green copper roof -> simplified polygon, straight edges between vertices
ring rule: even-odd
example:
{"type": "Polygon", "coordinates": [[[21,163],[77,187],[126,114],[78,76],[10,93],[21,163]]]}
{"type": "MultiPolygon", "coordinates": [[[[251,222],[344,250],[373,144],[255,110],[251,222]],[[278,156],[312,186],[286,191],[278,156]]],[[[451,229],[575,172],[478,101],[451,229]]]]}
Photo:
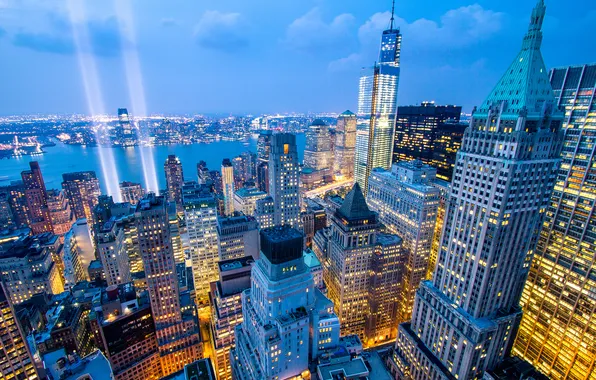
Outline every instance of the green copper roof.
{"type": "Polygon", "coordinates": [[[475,114],[487,114],[491,105],[499,104],[504,101],[506,102],[504,113],[517,115],[525,109],[529,114],[541,112],[545,104],[555,104],[554,96],[540,49],[542,41],[542,33],[541,29],[545,14],[546,7],[543,0],[539,0],[532,13],[529,28],[524,38],[521,50],[495,87],[475,114]]]}
{"type": "Polygon", "coordinates": [[[365,199],[359,184],[356,181],[352,189],[346,196],[344,200],[342,205],[338,211],[347,219],[363,219],[373,217],[374,213],[370,211],[368,207],[365,199]]]}
{"type": "Polygon", "coordinates": [[[354,116],[355,114],[349,110],[347,110],[343,112],[340,116],[354,116]]]}

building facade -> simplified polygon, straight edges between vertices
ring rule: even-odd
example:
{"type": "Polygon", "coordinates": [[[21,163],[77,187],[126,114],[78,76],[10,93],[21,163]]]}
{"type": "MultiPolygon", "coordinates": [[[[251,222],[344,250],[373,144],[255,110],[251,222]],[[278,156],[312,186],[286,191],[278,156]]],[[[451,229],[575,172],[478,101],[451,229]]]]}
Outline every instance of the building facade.
{"type": "Polygon", "coordinates": [[[366,195],[368,187],[368,179],[373,168],[381,167],[388,170],[391,166],[397,107],[397,97],[400,72],[401,32],[393,27],[393,15],[392,15],[390,28],[384,31],[381,40],[381,47],[378,62],[371,68],[363,69],[359,85],[358,116],[368,119],[367,131],[368,135],[365,151],[359,153],[362,161],[366,156],[364,176],[356,179],[364,190],[366,195]]]}
{"type": "Polygon", "coordinates": [[[74,212],[76,219],[86,218],[90,223],[93,219],[93,210],[98,203],[98,198],[101,194],[99,182],[94,171],[86,171],[82,172],[65,173],[62,175],[63,179],[62,186],[71,208],[74,212]]]}
{"type": "Polygon", "coordinates": [[[272,135],[269,162],[269,193],[274,202],[274,225],[289,225],[295,227],[299,225],[300,218],[299,179],[299,166],[296,142],[296,135],[288,133],[279,133],[272,135]]]}
{"type": "Polygon", "coordinates": [[[413,306],[415,293],[421,281],[425,279],[427,274],[439,203],[439,190],[430,184],[435,178],[437,170],[417,160],[408,162],[400,162],[393,165],[390,172],[383,169],[374,169],[369,180],[369,190],[367,198],[370,209],[378,213],[379,221],[392,233],[399,235],[402,239],[406,254],[401,280],[399,322],[404,322],[410,320],[413,306]]]}
{"type": "Polygon", "coordinates": [[[118,224],[115,219],[107,222],[100,228],[96,236],[96,245],[98,254],[102,264],[106,280],[108,285],[118,285],[132,281],[128,254],[125,240],[124,229],[118,224]]]}
{"type": "Polygon", "coordinates": [[[199,305],[208,303],[209,285],[212,281],[217,281],[217,262],[219,258],[218,249],[217,218],[217,202],[206,186],[193,183],[187,183],[183,189],[183,205],[186,223],[186,232],[188,236],[188,240],[196,297],[199,305]]]}
{"type": "Polygon", "coordinates": [[[182,165],[178,157],[174,155],[168,155],[168,156],[164,164],[164,170],[165,172],[168,200],[175,203],[179,208],[182,204],[182,187],[184,182],[184,178],[182,165]]]}
{"type": "Polygon", "coordinates": [[[416,295],[412,321],[400,325],[392,366],[398,378],[418,379],[439,378],[481,378],[485,371],[493,369],[507,356],[521,317],[519,301],[529,269],[537,238],[555,181],[563,135],[561,129],[562,114],[558,110],[540,50],[545,7],[543,1],[539,0],[532,13],[530,24],[519,53],[485,101],[475,110],[458,154],[435,273],[432,281],[423,281],[416,295]]]}
{"type": "Polygon", "coordinates": [[[120,182],[120,190],[121,194],[122,202],[127,202],[132,205],[136,205],[140,199],[142,199],[145,193],[145,192],[140,183],[136,183],[127,181],[120,182]]]}
{"type": "Polygon", "coordinates": [[[235,190],[234,181],[234,171],[232,163],[229,159],[224,159],[221,167],[222,179],[223,191],[224,205],[225,215],[232,215],[234,212],[234,194],[235,190]]]}
{"type": "Polygon", "coordinates": [[[165,376],[183,369],[186,364],[202,357],[202,345],[198,329],[198,322],[195,307],[183,308],[185,298],[181,297],[168,223],[167,202],[164,197],[157,197],[153,194],[149,194],[138,203],[135,218],[138,232],[140,249],[146,276],[151,308],[155,322],[159,353],[163,374],[165,376]]]}
{"type": "Polygon", "coordinates": [[[254,217],[250,217],[240,214],[236,214],[230,217],[218,218],[217,222],[218,248],[218,252],[219,261],[222,261],[241,258],[245,256],[250,256],[256,259],[259,257],[259,242],[258,223],[254,217]]]}
{"type": "Polygon", "coordinates": [[[348,110],[338,116],[335,137],[333,174],[335,179],[350,179],[354,178],[355,159],[356,140],[357,120],[356,115],[348,110]]]}
{"type": "Polygon", "coordinates": [[[393,162],[419,160],[426,164],[435,166],[440,179],[451,180],[452,166],[446,166],[450,163],[454,165],[456,152],[459,148],[466,125],[459,124],[461,112],[461,106],[445,105],[437,105],[433,102],[423,102],[419,106],[400,106],[397,111],[393,155],[393,162]]]}
{"type": "Polygon", "coordinates": [[[47,198],[47,192],[41,170],[37,161],[33,161],[29,163],[31,169],[21,172],[21,177],[24,185],[29,225],[34,234],[39,234],[52,231],[51,223],[48,211],[47,198]]]}
{"type": "Polygon", "coordinates": [[[306,143],[304,153],[304,166],[316,171],[321,170],[328,169],[333,167],[333,152],[331,148],[331,136],[329,132],[329,127],[326,123],[319,119],[315,119],[308,128],[306,132],[306,143]]]}
{"type": "Polygon", "coordinates": [[[572,379],[592,379],[596,371],[596,352],[593,348],[596,340],[596,298],[594,292],[596,281],[594,274],[596,267],[596,224],[595,211],[596,181],[593,175],[595,155],[596,103],[594,96],[596,89],[596,64],[553,69],[550,73],[550,80],[558,105],[566,112],[562,123],[566,133],[561,155],[562,161],[535,253],[521,301],[524,313],[512,354],[519,356],[533,364],[536,368],[551,378],[572,379]]]}

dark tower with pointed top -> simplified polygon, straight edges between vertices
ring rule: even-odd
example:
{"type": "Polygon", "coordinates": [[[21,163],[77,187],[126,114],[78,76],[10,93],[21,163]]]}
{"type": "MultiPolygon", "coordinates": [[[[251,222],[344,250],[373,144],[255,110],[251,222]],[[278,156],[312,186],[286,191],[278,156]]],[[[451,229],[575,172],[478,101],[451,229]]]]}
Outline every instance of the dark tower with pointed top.
{"type": "Polygon", "coordinates": [[[545,11],[544,2],[540,0],[532,14],[530,26],[518,55],[482,105],[474,111],[470,125],[466,130],[456,162],[433,280],[423,282],[417,292],[411,322],[400,324],[393,361],[397,378],[418,379],[440,378],[455,379],[481,378],[486,370],[491,370],[508,355],[522,314],[519,304],[522,291],[529,269],[536,241],[555,181],[563,135],[561,131],[562,113],[558,110],[540,50],[542,37],[541,27],[545,11]]]}

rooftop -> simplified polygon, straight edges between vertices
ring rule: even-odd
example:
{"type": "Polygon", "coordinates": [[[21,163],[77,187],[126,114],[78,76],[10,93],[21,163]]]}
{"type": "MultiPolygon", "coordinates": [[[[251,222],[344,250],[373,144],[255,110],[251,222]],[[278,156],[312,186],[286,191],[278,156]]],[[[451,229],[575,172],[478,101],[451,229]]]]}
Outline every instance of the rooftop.
{"type": "Polygon", "coordinates": [[[367,378],[369,374],[369,371],[362,357],[358,357],[350,361],[333,364],[326,364],[318,366],[317,370],[320,380],[352,379],[367,378]]]}
{"type": "Polygon", "coordinates": [[[303,252],[303,256],[305,264],[308,268],[318,267],[322,266],[320,262],[313,251],[309,248],[308,248],[303,252]]]}
{"type": "Polygon", "coordinates": [[[356,181],[351,191],[347,195],[338,211],[342,216],[349,220],[357,220],[362,219],[375,218],[376,214],[369,209],[359,184],[356,181]]]}
{"type": "Polygon", "coordinates": [[[98,350],[91,354],[83,358],[73,355],[66,355],[65,349],[61,349],[48,353],[43,356],[43,361],[48,373],[49,380],[73,380],[84,379],[86,374],[93,380],[113,380],[113,375],[112,370],[109,362],[100,350],[98,350]]]}
{"type": "Polygon", "coordinates": [[[207,359],[202,359],[186,365],[183,370],[162,378],[162,380],[216,380],[216,376],[212,365],[210,359],[206,358],[207,359]]]}
{"type": "Polygon", "coordinates": [[[376,237],[376,240],[378,244],[385,245],[397,245],[402,243],[402,238],[396,234],[378,233],[376,237]]]}
{"type": "Polygon", "coordinates": [[[219,271],[221,273],[251,266],[254,262],[254,258],[251,256],[247,256],[240,258],[221,261],[218,262],[219,271]]]}

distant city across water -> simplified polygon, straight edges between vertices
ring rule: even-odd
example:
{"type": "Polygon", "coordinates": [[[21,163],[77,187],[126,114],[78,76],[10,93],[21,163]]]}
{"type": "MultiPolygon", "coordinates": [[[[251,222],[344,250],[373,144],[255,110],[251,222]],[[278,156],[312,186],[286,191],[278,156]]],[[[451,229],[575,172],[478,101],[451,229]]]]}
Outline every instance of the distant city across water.
{"type": "MultiPolygon", "coordinates": [[[[220,170],[223,158],[232,158],[245,151],[249,150],[256,153],[257,139],[253,137],[248,140],[248,144],[238,141],[220,141],[207,144],[174,145],[147,147],[112,148],[117,167],[119,182],[126,181],[137,182],[145,186],[141,161],[140,149],[151,149],[153,153],[159,188],[165,189],[165,177],[163,166],[168,154],[176,154],[182,162],[185,180],[197,180],[196,164],[201,160],[205,160],[210,170],[220,170]]],[[[33,156],[23,156],[0,160],[0,186],[8,185],[12,181],[21,180],[20,172],[28,169],[29,161],[38,161],[40,165],[47,189],[61,188],[62,174],[67,172],[86,171],[90,170],[95,171],[100,181],[102,192],[106,193],[106,181],[103,177],[99,155],[97,147],[87,147],[75,145],[68,145],[58,142],[56,146],[44,148],[45,154],[33,156]]],[[[305,144],[305,134],[297,134],[297,145],[300,162],[302,161],[305,144]]]]}

